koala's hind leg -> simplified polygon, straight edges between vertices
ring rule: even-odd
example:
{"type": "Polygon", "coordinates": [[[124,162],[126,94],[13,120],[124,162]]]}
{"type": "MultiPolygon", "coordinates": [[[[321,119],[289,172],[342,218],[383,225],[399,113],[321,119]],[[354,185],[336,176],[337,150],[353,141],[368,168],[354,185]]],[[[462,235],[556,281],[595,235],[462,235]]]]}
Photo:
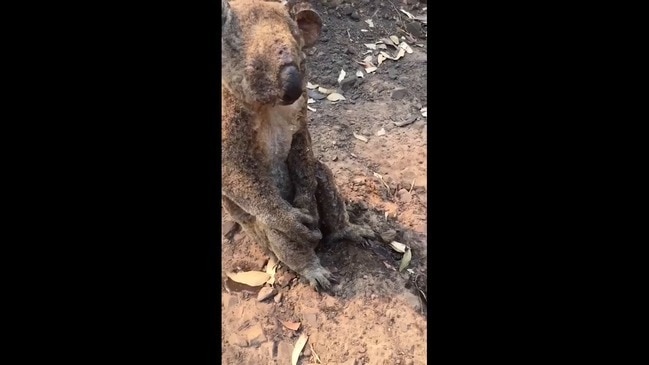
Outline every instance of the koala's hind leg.
{"type": "Polygon", "coordinates": [[[336,186],[333,174],[327,166],[318,161],[316,165],[316,169],[315,173],[317,182],[316,197],[321,224],[321,230],[323,234],[323,243],[327,244],[338,240],[345,239],[363,244],[367,243],[365,239],[375,237],[374,233],[370,228],[350,223],[343,198],[340,194],[336,186]]]}
{"type": "Polygon", "coordinates": [[[235,222],[239,223],[250,238],[257,242],[267,255],[284,263],[287,267],[306,279],[312,287],[317,287],[318,284],[325,289],[330,289],[331,273],[321,265],[319,260],[314,251],[313,244],[293,242],[280,232],[276,230],[264,225],[256,220],[255,217],[247,213],[226,197],[223,197],[223,206],[235,222]]]}
{"type": "Polygon", "coordinates": [[[222,199],[223,206],[224,208],[235,222],[239,224],[251,239],[259,244],[263,252],[267,255],[273,255],[273,253],[270,249],[268,242],[268,238],[264,228],[256,219],[254,216],[250,215],[229,199],[225,195],[222,199]]]}

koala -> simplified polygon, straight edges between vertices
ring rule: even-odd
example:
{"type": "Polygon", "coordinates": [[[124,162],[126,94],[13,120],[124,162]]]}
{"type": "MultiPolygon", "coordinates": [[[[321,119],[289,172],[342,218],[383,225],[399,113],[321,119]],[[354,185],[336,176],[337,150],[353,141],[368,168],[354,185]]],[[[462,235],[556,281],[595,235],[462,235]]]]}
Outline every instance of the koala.
{"type": "Polygon", "coordinates": [[[254,241],[258,243],[268,255],[273,256],[304,278],[315,288],[329,289],[333,278],[330,272],[321,265],[315,251],[318,244],[325,244],[344,239],[361,243],[376,235],[370,228],[350,223],[344,201],[336,187],[331,169],[314,158],[311,139],[307,126],[307,107],[305,49],[314,45],[320,33],[322,25],[321,18],[308,3],[253,0],[222,0],[222,206],[254,241]]]}

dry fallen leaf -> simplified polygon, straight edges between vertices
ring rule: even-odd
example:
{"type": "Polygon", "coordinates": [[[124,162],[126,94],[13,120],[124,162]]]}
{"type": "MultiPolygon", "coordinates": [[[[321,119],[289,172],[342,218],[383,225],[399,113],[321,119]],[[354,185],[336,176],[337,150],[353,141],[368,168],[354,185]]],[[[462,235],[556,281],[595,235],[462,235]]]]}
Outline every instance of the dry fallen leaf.
{"type": "Polygon", "coordinates": [[[285,327],[291,330],[296,331],[299,329],[300,325],[300,323],[299,322],[295,322],[285,321],[279,320],[285,327]]]}
{"type": "Polygon", "coordinates": [[[385,44],[392,46],[396,48],[398,46],[389,38],[381,38],[381,41],[385,44]]]}
{"type": "Polygon", "coordinates": [[[370,28],[374,27],[373,21],[370,19],[364,21],[369,25],[370,28]]]}
{"type": "Polygon", "coordinates": [[[308,98],[307,103],[308,104],[315,103],[315,100],[311,98],[308,98]]]}
{"type": "Polygon", "coordinates": [[[409,264],[411,260],[412,255],[411,250],[412,249],[408,248],[403,257],[400,263],[399,272],[403,271],[409,264]]]}
{"type": "Polygon", "coordinates": [[[355,138],[365,142],[367,143],[368,141],[369,140],[365,137],[361,135],[354,132],[353,133],[353,134],[355,138]]]}
{"type": "Polygon", "coordinates": [[[376,44],[372,44],[374,43],[370,44],[364,44],[366,47],[372,50],[376,50],[376,44]]]}
{"type": "Polygon", "coordinates": [[[383,56],[383,57],[388,59],[397,60],[396,58],[392,56],[385,52],[381,51],[379,55],[379,56],[383,56]]]}
{"type": "Polygon", "coordinates": [[[366,56],[363,60],[363,62],[368,63],[371,65],[372,65],[373,56],[369,55],[370,56],[366,56]]]}
{"type": "Polygon", "coordinates": [[[296,342],[291,358],[291,364],[293,365],[297,365],[297,362],[299,358],[300,354],[308,339],[308,335],[305,334],[307,333],[302,333],[296,342]]]}
{"type": "Polygon", "coordinates": [[[251,286],[261,286],[269,280],[270,276],[268,273],[259,271],[247,271],[249,272],[227,273],[225,274],[233,281],[251,286]]]}
{"type": "Polygon", "coordinates": [[[366,29],[361,29],[361,32],[368,32],[368,30],[366,29]]]}
{"type": "Polygon", "coordinates": [[[372,66],[370,67],[366,67],[365,69],[366,73],[371,73],[375,71],[376,71],[377,67],[372,66]]]}
{"type": "Polygon", "coordinates": [[[318,87],[318,91],[324,94],[329,94],[334,92],[336,90],[331,89],[327,89],[323,87],[318,87]]]}
{"type": "Polygon", "coordinates": [[[381,136],[386,134],[386,132],[384,128],[381,128],[376,134],[377,136],[381,136]]]}
{"type": "Polygon", "coordinates": [[[387,58],[384,54],[380,53],[377,57],[378,65],[380,66],[385,59],[387,58]]]}
{"type": "Polygon", "coordinates": [[[411,47],[405,42],[402,42],[399,46],[399,47],[404,49],[407,53],[413,53],[413,51],[411,47]]]}
{"type": "Polygon", "coordinates": [[[340,73],[337,80],[339,84],[345,77],[346,75],[346,72],[343,70],[345,69],[341,69],[340,73]]]}
{"type": "Polygon", "coordinates": [[[332,93],[327,96],[327,100],[333,101],[346,100],[344,96],[338,93],[334,93],[336,92],[332,93]]]}
{"type": "Polygon", "coordinates": [[[398,53],[396,57],[397,60],[401,58],[405,55],[406,52],[405,49],[400,47],[398,53]]]}
{"type": "Polygon", "coordinates": [[[405,244],[395,241],[393,241],[389,244],[391,248],[397,252],[401,253],[405,253],[406,251],[407,246],[405,244]]]}
{"type": "Polygon", "coordinates": [[[389,37],[393,44],[393,45],[398,46],[400,42],[398,37],[394,35],[392,35],[389,37]]]}
{"type": "Polygon", "coordinates": [[[314,89],[318,87],[320,85],[314,84],[316,85],[309,83],[311,82],[307,82],[307,88],[310,89],[314,89]]]}
{"type": "Polygon", "coordinates": [[[427,117],[427,107],[422,107],[424,108],[421,108],[420,112],[422,113],[422,116],[427,117]]]}
{"type": "Polygon", "coordinates": [[[313,112],[317,112],[315,111],[317,110],[309,106],[307,106],[307,109],[313,112]]]}
{"type": "Polygon", "coordinates": [[[356,75],[357,77],[364,78],[364,75],[362,70],[357,70],[356,75]]]}
{"type": "Polygon", "coordinates": [[[269,285],[273,285],[275,281],[275,277],[276,271],[278,267],[278,262],[274,259],[271,257],[268,262],[267,266],[266,267],[266,272],[270,277],[267,282],[269,285]]]}
{"type": "Polygon", "coordinates": [[[402,9],[400,9],[400,11],[407,15],[410,19],[415,19],[415,17],[410,13],[402,9]]]}

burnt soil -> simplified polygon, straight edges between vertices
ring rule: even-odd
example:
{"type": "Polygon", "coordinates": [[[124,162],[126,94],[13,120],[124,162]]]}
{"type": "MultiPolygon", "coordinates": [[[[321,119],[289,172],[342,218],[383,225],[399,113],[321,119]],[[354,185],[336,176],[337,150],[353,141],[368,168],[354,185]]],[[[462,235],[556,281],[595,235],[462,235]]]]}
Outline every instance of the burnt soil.
{"type": "MultiPolygon", "coordinates": [[[[226,285],[226,272],[246,270],[264,270],[268,259],[254,243],[223,214],[222,265],[222,364],[268,364],[289,365],[294,345],[302,332],[310,336],[297,363],[335,365],[426,364],[427,296],[427,179],[427,119],[420,110],[427,105],[427,26],[397,10],[402,8],[415,16],[427,15],[426,3],[409,0],[381,0],[325,1],[313,0],[314,6],[323,19],[324,27],[319,43],[308,51],[309,81],[328,89],[335,89],[347,99],[336,102],[320,99],[308,105],[316,110],[309,112],[309,124],[315,157],[332,168],[339,189],[346,199],[351,220],[369,225],[378,235],[367,247],[343,241],[317,250],[322,263],[341,280],[330,293],[316,292],[280,264],[273,287],[277,295],[258,302],[256,291],[226,285]],[[375,72],[356,78],[356,71],[364,68],[356,62],[368,56],[365,43],[374,43],[395,34],[413,50],[397,61],[386,59],[375,72]],[[411,247],[412,259],[407,268],[399,273],[399,264],[403,255],[389,248],[389,241],[397,241],[411,247]],[[297,331],[286,328],[279,320],[301,323],[297,331]],[[348,76],[339,84],[337,80],[342,68],[348,76]],[[357,139],[353,133],[367,137],[367,142],[357,139]],[[372,19],[374,27],[368,26],[367,19],[372,19]],[[376,135],[382,128],[386,134],[376,135]]],[[[396,48],[372,50],[374,64],[379,50],[395,56],[396,48]]]]}

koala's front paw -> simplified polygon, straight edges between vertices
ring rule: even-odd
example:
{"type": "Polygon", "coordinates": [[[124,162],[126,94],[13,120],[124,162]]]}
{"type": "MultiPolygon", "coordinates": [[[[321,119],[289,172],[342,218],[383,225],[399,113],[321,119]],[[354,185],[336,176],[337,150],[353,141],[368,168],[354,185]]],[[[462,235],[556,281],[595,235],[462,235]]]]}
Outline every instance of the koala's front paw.
{"type": "Polygon", "coordinates": [[[303,270],[300,274],[305,280],[307,280],[312,287],[317,290],[319,285],[321,287],[325,290],[329,290],[331,287],[331,282],[335,280],[330,271],[318,264],[317,266],[314,266],[308,269],[303,270]]]}
{"type": "Polygon", "coordinates": [[[308,242],[317,243],[322,237],[320,230],[313,227],[317,227],[317,220],[305,210],[292,207],[288,210],[289,211],[280,213],[277,217],[273,217],[272,221],[267,225],[285,234],[290,240],[298,242],[308,242]]]}

